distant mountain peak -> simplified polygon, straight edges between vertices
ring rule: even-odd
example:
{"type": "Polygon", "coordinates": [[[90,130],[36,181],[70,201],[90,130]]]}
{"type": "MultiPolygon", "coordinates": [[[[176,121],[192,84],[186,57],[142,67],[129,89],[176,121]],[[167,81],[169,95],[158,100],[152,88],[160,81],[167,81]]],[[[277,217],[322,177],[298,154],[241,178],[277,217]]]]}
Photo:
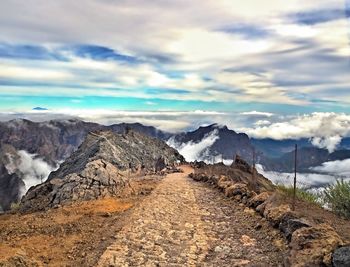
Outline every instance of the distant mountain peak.
{"type": "Polygon", "coordinates": [[[49,109],[42,107],[35,107],[31,110],[42,111],[46,111],[49,109]]]}

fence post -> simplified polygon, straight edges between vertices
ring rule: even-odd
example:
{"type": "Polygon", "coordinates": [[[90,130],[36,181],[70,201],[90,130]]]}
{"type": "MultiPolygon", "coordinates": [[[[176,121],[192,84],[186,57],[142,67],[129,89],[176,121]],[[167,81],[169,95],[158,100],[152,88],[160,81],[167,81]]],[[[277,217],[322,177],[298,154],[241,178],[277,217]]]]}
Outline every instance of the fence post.
{"type": "Polygon", "coordinates": [[[292,210],[295,211],[296,199],[296,190],[297,174],[297,143],[295,146],[295,150],[294,167],[294,177],[293,194],[293,199],[292,210]]]}

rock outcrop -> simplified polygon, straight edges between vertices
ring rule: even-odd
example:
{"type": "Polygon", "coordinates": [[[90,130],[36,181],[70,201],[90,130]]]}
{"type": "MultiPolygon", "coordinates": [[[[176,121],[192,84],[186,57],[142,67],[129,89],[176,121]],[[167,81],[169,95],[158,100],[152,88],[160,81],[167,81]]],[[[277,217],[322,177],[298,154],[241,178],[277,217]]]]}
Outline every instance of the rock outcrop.
{"type": "Polygon", "coordinates": [[[304,228],[300,228],[293,233],[290,245],[290,255],[288,259],[290,265],[298,267],[319,266],[331,266],[332,253],[338,246],[342,245],[342,241],[339,235],[331,227],[326,224],[321,224],[316,226],[304,228]]]}
{"type": "Polygon", "coordinates": [[[20,177],[19,171],[16,166],[19,164],[19,157],[16,150],[13,146],[5,144],[0,145],[0,209],[5,210],[10,209],[11,203],[19,201],[21,196],[21,191],[25,186],[23,181],[20,177]]]}
{"type": "Polygon", "coordinates": [[[184,161],[183,157],[174,149],[169,147],[162,141],[141,134],[130,130],[124,134],[118,134],[108,131],[94,133],[90,133],[79,149],[75,152],[63,163],[57,171],[52,172],[46,182],[30,189],[22,199],[20,210],[25,212],[30,211],[43,210],[47,208],[68,203],[77,200],[88,200],[111,196],[119,196],[129,184],[129,177],[137,173],[153,173],[167,167],[175,166],[178,163],[184,161]]]}

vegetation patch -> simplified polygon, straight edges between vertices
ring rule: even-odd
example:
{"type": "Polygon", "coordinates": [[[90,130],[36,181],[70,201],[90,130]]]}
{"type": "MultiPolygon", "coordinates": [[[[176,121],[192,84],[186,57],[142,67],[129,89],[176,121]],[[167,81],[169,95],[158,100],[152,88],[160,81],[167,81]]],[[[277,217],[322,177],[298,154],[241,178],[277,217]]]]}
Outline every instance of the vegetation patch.
{"type": "Polygon", "coordinates": [[[350,219],[350,181],[347,182],[342,179],[341,180],[337,180],[335,184],[330,185],[325,188],[323,196],[324,196],[324,201],[327,206],[334,212],[339,215],[344,217],[350,219]]]}

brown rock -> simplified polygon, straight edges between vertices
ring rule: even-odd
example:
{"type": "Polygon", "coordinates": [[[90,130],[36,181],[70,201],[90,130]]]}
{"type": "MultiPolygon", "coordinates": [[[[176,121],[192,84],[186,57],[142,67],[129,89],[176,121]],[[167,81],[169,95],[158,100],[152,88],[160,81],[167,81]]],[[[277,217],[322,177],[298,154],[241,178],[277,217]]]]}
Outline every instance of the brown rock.
{"type": "Polygon", "coordinates": [[[241,183],[237,183],[230,186],[225,189],[225,196],[228,197],[232,197],[238,195],[243,195],[247,194],[248,190],[246,184],[241,183]]]}
{"type": "Polygon", "coordinates": [[[224,191],[227,188],[233,185],[233,183],[229,177],[225,176],[221,176],[218,181],[217,184],[218,188],[224,191]]]}
{"type": "Polygon", "coordinates": [[[255,208],[257,207],[263,203],[270,197],[270,193],[266,192],[262,192],[264,193],[261,193],[250,199],[248,203],[249,207],[255,208]]]}
{"type": "Polygon", "coordinates": [[[284,204],[276,207],[270,207],[270,205],[267,205],[264,210],[263,215],[274,227],[278,226],[282,220],[282,219],[286,214],[291,212],[291,209],[289,205],[288,204],[284,204]]]}
{"type": "Polygon", "coordinates": [[[331,266],[330,257],[331,253],[339,246],[343,243],[339,235],[335,232],[333,228],[326,224],[321,224],[313,227],[301,228],[295,231],[292,235],[290,246],[290,253],[288,259],[288,264],[295,267],[323,266],[331,266]]]}

